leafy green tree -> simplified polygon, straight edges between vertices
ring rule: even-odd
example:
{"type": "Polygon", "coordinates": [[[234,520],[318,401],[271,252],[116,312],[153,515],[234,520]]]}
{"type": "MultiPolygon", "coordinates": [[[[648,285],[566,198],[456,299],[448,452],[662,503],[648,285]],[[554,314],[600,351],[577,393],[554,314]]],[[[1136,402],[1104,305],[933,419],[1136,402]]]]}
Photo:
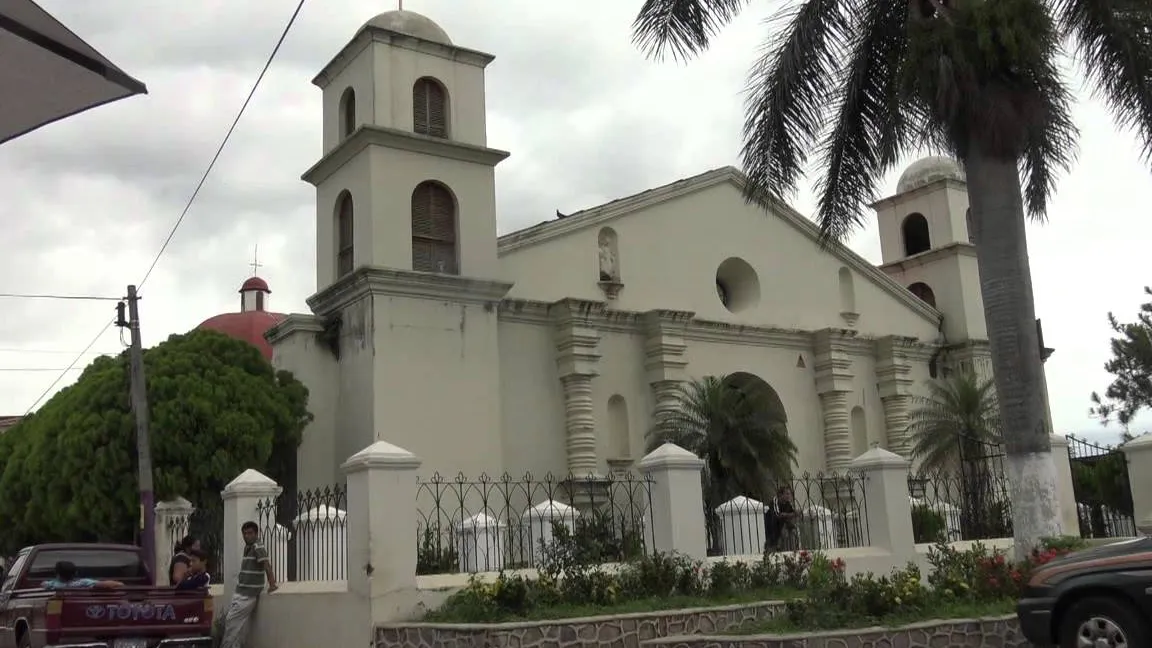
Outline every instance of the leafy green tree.
{"type": "Polygon", "coordinates": [[[928,395],[914,397],[907,430],[913,457],[919,461],[922,470],[939,472],[953,470],[959,467],[965,458],[982,457],[986,455],[983,448],[1001,443],[1000,422],[994,381],[979,379],[972,371],[961,371],[942,379],[927,382],[928,395]]]}
{"type": "MultiPolygon", "coordinates": [[[[1097,392],[1092,393],[1092,413],[1106,423],[1115,418],[1125,429],[1140,411],[1152,406],[1152,301],[1142,304],[1134,322],[1122,323],[1110,312],[1108,316],[1110,325],[1116,335],[1111,341],[1112,356],[1105,365],[1105,369],[1115,377],[1102,398],[1097,392]]],[[[1145,294],[1152,297],[1152,288],[1144,287],[1145,294]]]]}
{"type": "MultiPolygon", "coordinates": [[[[276,372],[254,346],[212,331],[200,331],[174,336],[145,352],[156,490],[159,500],[182,495],[200,507],[219,506],[220,490],[247,467],[263,470],[280,483],[293,483],[294,458],[304,426],[312,419],[307,409],[308,390],[288,372],[276,372]]],[[[133,417],[129,402],[127,356],[95,359],[75,384],[61,391],[40,409],[0,438],[0,542],[7,551],[27,543],[50,541],[131,541],[140,517],[136,480],[133,417]]]]}
{"type": "MultiPolygon", "coordinates": [[[[1015,531],[1017,554],[1022,558],[1046,536],[1059,535],[1059,518],[1043,388],[1043,378],[1025,230],[1025,207],[1033,219],[1042,221],[1059,173],[1072,164],[1078,133],[1070,113],[1072,98],[1060,71],[1061,44],[1068,42],[1081,67],[1121,124],[1136,131],[1146,157],[1152,157],[1152,16],[1145,0],[793,0],[771,25],[773,36],[750,74],[742,156],[748,200],[767,207],[794,193],[814,151],[825,174],[817,185],[817,220],[826,242],[840,240],[864,222],[865,205],[874,199],[879,181],[900,159],[916,149],[938,149],[956,156],[965,168],[987,326],[999,399],[1007,458],[1016,482],[1015,531]]],[[[695,56],[707,48],[712,38],[748,4],[747,0],[645,0],[634,24],[634,41],[650,55],[695,56]]]]}
{"type": "Polygon", "coordinates": [[[681,383],[678,387],[676,406],[661,414],[648,436],[648,452],[670,441],[704,459],[705,498],[709,510],[738,495],[751,496],[766,502],[774,495],[770,486],[772,480],[790,478],[796,458],[797,448],[788,436],[786,415],[777,397],[765,386],[745,383],[723,376],[710,376],[697,380],[681,383]]]}

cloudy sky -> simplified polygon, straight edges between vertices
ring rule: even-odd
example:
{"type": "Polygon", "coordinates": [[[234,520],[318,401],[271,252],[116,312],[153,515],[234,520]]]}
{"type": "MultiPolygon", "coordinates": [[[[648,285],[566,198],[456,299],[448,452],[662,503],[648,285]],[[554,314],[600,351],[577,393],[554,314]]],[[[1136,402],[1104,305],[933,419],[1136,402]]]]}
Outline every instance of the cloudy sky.
{"type": "MultiPolygon", "coordinates": [[[[0,261],[0,292],[121,295],[127,284],[141,279],[214,152],[296,4],[296,0],[178,3],[137,0],[40,0],[42,5],[150,89],[150,96],[122,100],[0,146],[0,225],[5,233],[0,261]]],[[[765,32],[760,22],[775,3],[759,2],[723,35],[708,54],[687,66],[646,61],[630,44],[630,24],[640,1],[586,0],[582,2],[407,0],[405,8],[424,13],[440,23],[458,44],[497,55],[488,72],[489,143],[513,153],[496,171],[501,233],[549,219],[557,208],[567,213],[725,164],[737,164],[743,80],[765,32]]],[[[309,81],[369,17],[396,5],[365,0],[314,0],[307,4],[218,165],[143,291],[142,318],[146,345],[191,328],[212,314],[237,309],[237,287],[249,273],[255,245],[278,311],[300,311],[314,288],[313,189],[298,178],[320,155],[320,92],[309,81]]],[[[1140,164],[1133,135],[1115,130],[1105,109],[1074,79],[1081,101],[1075,112],[1083,132],[1079,163],[1062,184],[1047,225],[1031,228],[1032,269],[1047,342],[1058,350],[1047,365],[1056,429],[1112,437],[1087,415],[1089,393],[1107,386],[1108,310],[1130,319],[1141,300],[1152,224],[1145,217],[1152,202],[1152,175],[1140,164]]],[[[112,303],[0,300],[0,415],[23,414],[60,374],[73,358],[113,316],[112,303]]],[[[850,246],[872,261],[880,260],[878,235],[871,227],[851,239],[850,246]]],[[[93,346],[93,352],[117,352],[122,346],[114,327],[93,346]]],[[[805,189],[793,202],[802,213],[812,212],[813,196],[805,189]]],[[[894,190],[898,169],[885,182],[885,192],[894,190]]],[[[1137,429],[1152,427],[1150,416],[1137,429]]]]}

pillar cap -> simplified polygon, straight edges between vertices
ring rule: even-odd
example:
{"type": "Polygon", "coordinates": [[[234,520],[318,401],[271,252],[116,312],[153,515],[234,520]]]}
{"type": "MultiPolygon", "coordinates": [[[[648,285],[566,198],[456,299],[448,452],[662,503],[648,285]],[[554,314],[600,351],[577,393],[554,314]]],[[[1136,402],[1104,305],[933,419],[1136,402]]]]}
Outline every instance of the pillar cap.
{"type": "Polygon", "coordinates": [[[161,513],[190,513],[196,508],[190,501],[185,498],[179,496],[172,499],[160,502],[155,505],[155,511],[161,513]]]}
{"type": "Polygon", "coordinates": [[[1119,449],[1120,449],[1126,453],[1131,452],[1138,452],[1152,449],[1152,434],[1146,433],[1135,438],[1121,445],[1119,449]]]}
{"type": "Polygon", "coordinates": [[[414,454],[400,447],[384,441],[378,441],[356,453],[343,463],[341,467],[345,474],[351,474],[365,470],[376,469],[395,470],[400,469],[413,470],[422,466],[422,461],[414,454]]]}
{"type": "Polygon", "coordinates": [[[1055,448],[1056,447],[1069,447],[1069,442],[1068,438],[1064,435],[1060,434],[1051,434],[1050,437],[1050,445],[1055,448]]]}
{"type": "Polygon", "coordinates": [[[222,496],[227,499],[243,496],[268,497],[276,497],[282,492],[282,488],[273,480],[255,469],[247,469],[227,485],[222,492],[222,496]]]}
{"type": "Polygon", "coordinates": [[[879,447],[873,447],[850,462],[849,467],[856,470],[880,468],[901,468],[906,469],[910,465],[909,461],[901,456],[879,447]]]}
{"type": "Polygon", "coordinates": [[[667,442],[645,456],[639,463],[639,468],[645,472],[657,469],[675,468],[700,470],[704,466],[704,461],[691,452],[671,442],[667,442]]]}

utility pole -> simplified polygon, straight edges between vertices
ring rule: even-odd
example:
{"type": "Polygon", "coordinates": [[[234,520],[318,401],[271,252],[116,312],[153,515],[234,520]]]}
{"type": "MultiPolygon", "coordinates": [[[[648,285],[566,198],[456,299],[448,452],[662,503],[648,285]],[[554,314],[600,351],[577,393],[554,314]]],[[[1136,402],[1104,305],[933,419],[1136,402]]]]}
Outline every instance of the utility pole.
{"type": "Polygon", "coordinates": [[[125,301],[118,305],[117,326],[129,329],[131,345],[129,350],[130,366],[130,400],[135,419],[138,472],[138,483],[141,511],[141,541],[145,562],[154,575],[156,566],[152,564],[155,559],[155,510],[152,462],[149,431],[150,417],[147,396],[142,344],[138,307],[139,298],[136,285],[128,285],[126,302],[129,319],[124,318],[125,301]]]}

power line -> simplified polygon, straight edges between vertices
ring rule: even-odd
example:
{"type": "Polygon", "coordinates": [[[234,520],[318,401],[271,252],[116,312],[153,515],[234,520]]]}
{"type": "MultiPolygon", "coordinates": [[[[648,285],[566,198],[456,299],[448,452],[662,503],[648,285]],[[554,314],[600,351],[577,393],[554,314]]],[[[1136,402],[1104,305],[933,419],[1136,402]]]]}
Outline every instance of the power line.
{"type": "Polygon", "coordinates": [[[43,391],[29,408],[25,411],[25,417],[32,412],[32,411],[76,365],[91,349],[96,344],[112,325],[113,321],[109,320],[100,331],[84,349],[80,354],[77,354],[75,358],[65,370],[61,371],[55,380],[43,391]]]}
{"type": "Polygon", "coordinates": [[[64,372],[75,371],[83,369],[82,367],[63,368],[65,369],[57,368],[42,368],[24,367],[8,368],[0,367],[0,372],[64,372]]]}
{"type": "Polygon", "coordinates": [[[89,301],[120,301],[122,297],[95,296],[89,295],[70,295],[48,294],[8,293],[0,293],[0,298],[23,299],[62,300],[89,301]]]}
{"type": "Polygon", "coordinates": [[[300,0],[278,40],[235,118],[184,208],[148,269],[143,279],[136,285],[142,288],[163,255],[186,216],[231,137],[244,113],[302,9],[306,0],[300,0]]]}
{"type": "MultiPolygon", "coordinates": [[[[71,350],[39,349],[31,348],[7,347],[0,347],[0,353],[48,354],[71,355],[78,355],[79,351],[71,350]]],[[[107,351],[87,351],[82,355],[114,355],[120,353],[120,350],[114,351],[109,350],[107,351]]]]}
{"type": "MultiPolygon", "coordinates": [[[[299,0],[297,5],[239,111],[182,211],[142,279],[136,286],[142,287],[150,276],[180,227],[231,137],[291,29],[303,7],[305,0],[299,0]]],[[[42,393],[27,411],[25,415],[31,412],[44,398],[74,367],[89,351],[111,326],[113,322],[109,320],[83,352],[76,357],[66,370],[62,371],[55,381],[42,393]]]]}

